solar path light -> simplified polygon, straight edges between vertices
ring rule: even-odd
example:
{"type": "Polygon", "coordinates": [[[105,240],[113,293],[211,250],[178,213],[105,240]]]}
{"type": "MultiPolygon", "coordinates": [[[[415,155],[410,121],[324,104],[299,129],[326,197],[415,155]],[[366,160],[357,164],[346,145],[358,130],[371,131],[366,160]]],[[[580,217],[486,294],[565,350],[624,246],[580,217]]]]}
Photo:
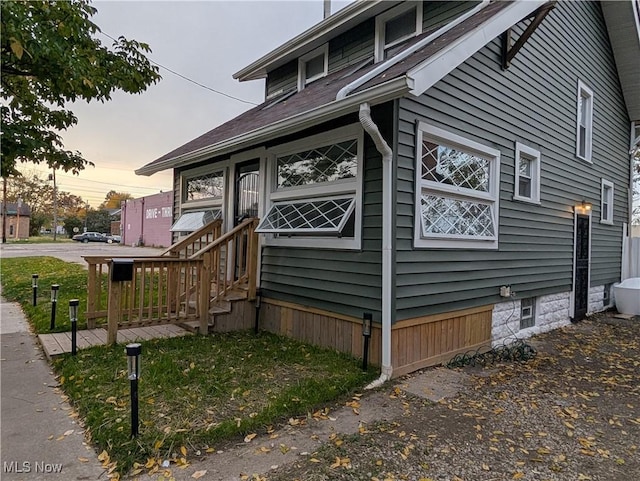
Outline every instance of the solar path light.
{"type": "Polygon", "coordinates": [[[126,351],[128,363],[128,379],[130,380],[131,400],[131,437],[136,437],[138,434],[138,380],[140,376],[140,366],[141,344],[137,343],[131,343],[126,346],[126,351]]]}
{"type": "Polygon", "coordinates": [[[77,323],[78,313],[79,299],[73,299],[69,301],[69,315],[71,323],[72,333],[71,341],[72,355],[76,356],[77,350],[77,323]]]}
{"type": "Polygon", "coordinates": [[[53,284],[51,287],[51,311],[50,330],[55,330],[55,325],[57,305],[59,289],[60,286],[57,284],[53,284]]]}

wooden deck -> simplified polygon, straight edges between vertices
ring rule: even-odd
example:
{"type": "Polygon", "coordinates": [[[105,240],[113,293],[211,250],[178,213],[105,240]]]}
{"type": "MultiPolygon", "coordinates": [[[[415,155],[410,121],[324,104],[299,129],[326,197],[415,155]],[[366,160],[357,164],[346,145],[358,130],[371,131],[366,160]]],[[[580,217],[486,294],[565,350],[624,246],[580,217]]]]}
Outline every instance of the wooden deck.
{"type": "MultiPolygon", "coordinates": [[[[159,338],[167,338],[187,335],[192,333],[176,325],[168,324],[161,325],[132,328],[118,330],[117,335],[117,342],[132,342],[141,341],[159,338]]],[[[71,332],[65,332],[61,333],[39,334],[38,338],[48,359],[51,359],[62,354],[71,352],[71,332]]],[[[106,329],[100,328],[84,330],[77,331],[77,348],[78,350],[98,345],[105,345],[107,342],[107,333],[106,329]]]]}

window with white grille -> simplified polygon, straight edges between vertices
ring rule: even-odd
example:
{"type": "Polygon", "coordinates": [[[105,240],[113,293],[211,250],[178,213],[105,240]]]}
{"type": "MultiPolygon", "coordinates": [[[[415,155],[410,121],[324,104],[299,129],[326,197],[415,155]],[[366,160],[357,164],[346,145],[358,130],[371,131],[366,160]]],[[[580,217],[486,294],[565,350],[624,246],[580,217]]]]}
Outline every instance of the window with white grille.
{"type": "Polygon", "coordinates": [[[418,247],[485,248],[498,248],[498,221],[499,151],[471,141],[431,125],[420,122],[418,125],[417,142],[416,184],[417,188],[414,245],[418,247]]]}
{"type": "Polygon", "coordinates": [[[266,235],[266,244],[305,247],[336,248],[360,248],[361,212],[362,128],[354,125],[277,147],[272,150],[270,176],[268,183],[271,187],[268,208],[256,231],[266,235]]]}

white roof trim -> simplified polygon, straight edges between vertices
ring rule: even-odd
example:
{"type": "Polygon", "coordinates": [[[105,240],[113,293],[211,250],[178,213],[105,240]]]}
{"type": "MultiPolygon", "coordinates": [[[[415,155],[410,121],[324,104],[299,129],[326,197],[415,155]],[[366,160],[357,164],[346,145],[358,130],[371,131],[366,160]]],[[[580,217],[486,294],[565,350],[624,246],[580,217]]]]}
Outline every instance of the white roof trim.
{"type": "Polygon", "coordinates": [[[440,51],[409,71],[407,75],[413,82],[413,87],[410,93],[415,96],[419,96],[452,71],[499,35],[517,23],[543,5],[548,2],[544,0],[537,0],[535,1],[517,1],[505,8],[480,27],[470,31],[440,51]]]}
{"type": "Polygon", "coordinates": [[[285,43],[241,70],[233,74],[233,78],[243,81],[265,78],[268,70],[275,66],[283,64],[290,60],[294,60],[307,50],[311,50],[317,47],[335,35],[337,30],[347,30],[353,22],[363,16],[368,18],[395,5],[399,1],[377,0],[359,0],[338,11],[304,32],[285,43]]]}

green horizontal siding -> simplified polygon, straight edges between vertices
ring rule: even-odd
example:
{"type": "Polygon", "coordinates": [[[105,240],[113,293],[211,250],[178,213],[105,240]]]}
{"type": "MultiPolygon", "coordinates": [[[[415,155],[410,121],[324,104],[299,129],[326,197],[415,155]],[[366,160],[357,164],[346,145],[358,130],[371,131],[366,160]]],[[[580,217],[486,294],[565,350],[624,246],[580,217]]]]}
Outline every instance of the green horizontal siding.
{"type": "MultiPolygon", "coordinates": [[[[397,156],[397,274],[396,283],[398,319],[501,301],[498,292],[499,286],[509,284],[520,298],[569,291],[572,287],[574,220],[572,206],[584,199],[593,204],[592,229],[591,286],[619,281],[622,223],[627,220],[628,148],[629,125],[601,11],[597,2],[559,2],[505,71],[500,69],[501,45],[499,39],[494,40],[418,99],[406,98],[401,100],[397,156]],[[453,249],[413,249],[414,201],[415,127],[418,119],[498,150],[501,154],[499,249],[493,251],[453,249]],[[541,205],[513,201],[515,144],[516,140],[541,151],[541,205]],[[578,78],[594,91],[594,124],[592,165],[575,158],[576,103],[578,78]],[[601,177],[615,184],[614,226],[600,224],[600,193],[601,177]]],[[[518,26],[515,36],[523,29],[518,26]]]]}

